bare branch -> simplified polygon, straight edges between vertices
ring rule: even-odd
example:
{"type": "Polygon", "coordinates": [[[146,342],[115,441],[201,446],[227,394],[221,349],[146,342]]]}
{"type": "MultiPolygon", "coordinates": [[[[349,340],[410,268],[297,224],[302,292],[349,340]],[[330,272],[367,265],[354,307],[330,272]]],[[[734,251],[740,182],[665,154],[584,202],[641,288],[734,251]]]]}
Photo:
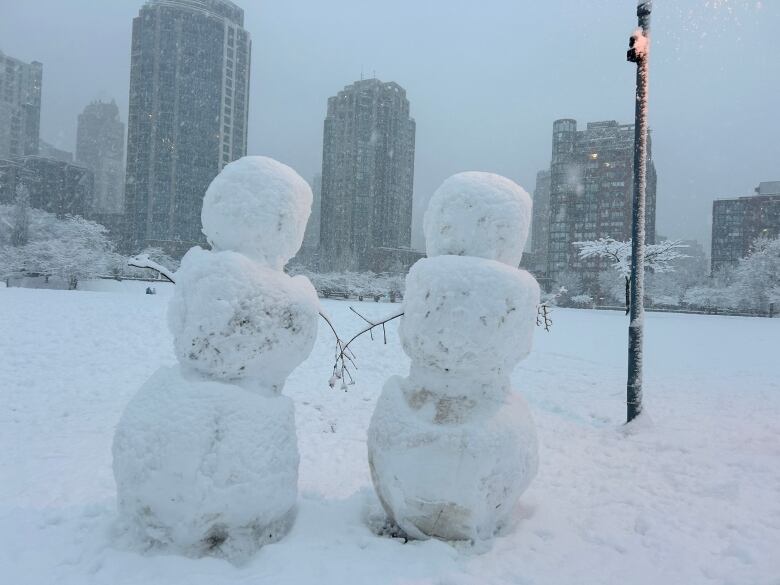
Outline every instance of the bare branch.
{"type": "Polygon", "coordinates": [[[175,280],[174,273],[151,259],[148,254],[140,254],[140,255],[130,258],[127,261],[128,266],[150,269],[157,272],[171,283],[175,284],[175,280]]]}
{"type": "Polygon", "coordinates": [[[334,387],[337,381],[341,379],[341,388],[346,390],[348,378],[350,384],[354,384],[354,379],[350,371],[350,367],[357,369],[354,353],[350,349],[350,345],[359,337],[368,332],[373,340],[373,329],[382,325],[384,336],[384,343],[387,344],[387,339],[385,325],[388,322],[401,317],[404,313],[400,311],[388,317],[376,322],[372,321],[357,311],[352,307],[349,308],[368,324],[345,343],[337,335],[337,343],[335,361],[333,368],[333,372],[330,382],[331,387],[334,387]]]}
{"type": "Polygon", "coordinates": [[[550,328],[552,325],[552,320],[550,314],[551,312],[549,307],[545,302],[537,306],[537,312],[536,325],[545,329],[545,331],[550,332],[550,328]]]}

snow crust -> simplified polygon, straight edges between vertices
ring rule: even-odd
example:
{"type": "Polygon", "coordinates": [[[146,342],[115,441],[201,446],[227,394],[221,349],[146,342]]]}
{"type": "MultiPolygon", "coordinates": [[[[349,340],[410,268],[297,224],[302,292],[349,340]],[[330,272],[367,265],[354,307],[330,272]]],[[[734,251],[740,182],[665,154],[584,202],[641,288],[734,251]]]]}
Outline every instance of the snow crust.
{"type": "Polygon", "coordinates": [[[214,250],[232,250],[243,254],[274,269],[281,269],[298,251],[302,243],[307,222],[310,214],[313,197],[310,186],[298,173],[288,166],[273,159],[261,156],[247,156],[228,164],[212,182],[204,197],[201,217],[204,233],[214,250]]]}
{"type": "Polygon", "coordinates": [[[179,367],[159,369],[130,401],[118,424],[113,444],[114,469],[120,513],[134,539],[165,550],[197,557],[207,553],[240,561],[262,544],[276,540],[288,530],[293,519],[297,493],[298,459],[295,426],[292,400],[285,397],[263,397],[234,385],[185,377],[179,367]]]}
{"type": "Polygon", "coordinates": [[[456,174],[445,180],[432,197],[425,213],[423,226],[428,256],[449,255],[473,256],[502,262],[515,267],[519,265],[530,228],[532,203],[529,194],[510,179],[491,173],[471,171],[456,174]]]}
{"type": "Polygon", "coordinates": [[[302,276],[291,277],[280,271],[261,265],[238,253],[230,251],[214,252],[193,248],[184,257],[176,275],[177,281],[168,316],[177,356],[182,365],[212,379],[228,381],[248,380],[246,387],[257,386],[280,393],[286,378],[311,352],[316,337],[319,303],[316,292],[309,280],[302,276]]]}

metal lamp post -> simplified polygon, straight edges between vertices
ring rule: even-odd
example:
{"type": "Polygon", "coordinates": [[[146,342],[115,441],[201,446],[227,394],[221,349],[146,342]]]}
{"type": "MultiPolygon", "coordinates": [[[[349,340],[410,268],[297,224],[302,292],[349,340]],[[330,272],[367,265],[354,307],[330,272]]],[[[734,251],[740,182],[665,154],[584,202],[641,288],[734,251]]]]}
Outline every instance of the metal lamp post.
{"type": "Polygon", "coordinates": [[[632,244],[630,295],[630,315],[628,353],[627,407],[627,422],[630,422],[642,412],[642,371],[644,306],[643,308],[644,286],[645,208],[647,160],[648,114],[648,90],[650,17],[653,3],[649,0],[639,3],[637,8],[638,30],[631,36],[627,60],[637,64],[636,85],[634,156],[633,169],[632,244]]]}

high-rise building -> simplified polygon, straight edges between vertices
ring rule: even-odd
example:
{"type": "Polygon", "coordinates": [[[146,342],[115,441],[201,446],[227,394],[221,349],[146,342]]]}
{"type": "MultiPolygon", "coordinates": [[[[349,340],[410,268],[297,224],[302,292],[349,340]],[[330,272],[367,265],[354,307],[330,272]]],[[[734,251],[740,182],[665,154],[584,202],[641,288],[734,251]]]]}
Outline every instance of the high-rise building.
{"type": "Polygon", "coordinates": [[[356,81],[329,99],[324,128],[320,245],[320,269],[327,271],[364,270],[381,271],[396,265],[402,270],[410,254],[415,140],[415,122],[410,115],[410,107],[405,90],[396,83],[368,79],[356,81]]]}
{"type": "Polygon", "coordinates": [[[76,160],[91,170],[94,175],[94,195],[91,204],[91,213],[97,215],[115,215],[122,214],[124,210],[123,200],[124,184],[124,125],[120,120],[118,107],[114,101],[110,103],[95,101],[85,107],[84,111],[78,116],[76,160]]]}
{"type": "Polygon", "coordinates": [[[774,238],[780,237],[780,180],[771,182],[762,182],[755,190],[755,195],[728,199],[714,200],[713,205],[711,268],[713,273],[727,266],[733,266],[750,253],[754,241],[759,237],[774,238]]]}
{"type": "MultiPolygon", "coordinates": [[[[595,286],[600,272],[609,267],[609,261],[598,258],[581,260],[574,242],[608,238],[623,241],[631,239],[633,180],[634,124],[621,125],[614,121],[589,122],[584,130],[577,130],[577,122],[572,119],[560,119],[553,123],[552,159],[550,173],[550,199],[548,244],[546,276],[554,282],[564,271],[578,273],[587,286],[595,286]]],[[[645,226],[647,244],[655,242],[656,173],[648,140],[648,159],[645,226]]]]}
{"type": "Polygon", "coordinates": [[[549,169],[537,172],[535,188],[533,194],[533,206],[530,241],[527,248],[533,258],[530,267],[543,272],[543,264],[547,257],[549,240],[550,196],[550,183],[551,177],[549,169]]]}
{"type": "Polygon", "coordinates": [[[0,51],[0,157],[37,155],[39,151],[39,141],[42,79],[42,63],[35,61],[27,63],[9,56],[0,51]]]}
{"type": "Polygon", "coordinates": [[[208,186],[225,164],[246,155],[251,42],[249,33],[243,29],[244,11],[228,0],[148,0],[133,22],[125,196],[126,247],[132,251],[152,245],[178,256],[193,245],[204,242],[200,219],[203,197],[208,186]]]}

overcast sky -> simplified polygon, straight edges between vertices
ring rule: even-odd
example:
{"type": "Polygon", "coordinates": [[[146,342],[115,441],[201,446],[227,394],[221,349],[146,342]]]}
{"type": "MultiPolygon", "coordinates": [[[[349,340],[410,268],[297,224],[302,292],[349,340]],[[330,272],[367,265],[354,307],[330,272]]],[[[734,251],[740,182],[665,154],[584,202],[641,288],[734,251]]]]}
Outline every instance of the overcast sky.
{"type": "MultiPolygon", "coordinates": [[[[249,136],[249,152],[279,158],[309,179],[321,168],[322,127],[328,97],[364,74],[404,86],[417,124],[415,185],[416,227],[429,196],[448,175],[462,170],[485,170],[505,174],[532,192],[537,170],[549,167],[552,120],[568,116],[584,122],[614,118],[622,123],[633,122],[634,66],[624,61],[628,38],[636,24],[635,0],[395,0],[383,2],[364,0],[240,0],[253,41],[249,136]]],[[[749,194],[760,181],[780,180],[780,0],[656,0],[654,8],[650,119],[658,178],[658,232],[666,236],[699,239],[708,251],[712,199],[749,194]]],[[[74,151],[77,115],[92,99],[116,98],[124,123],[127,118],[131,23],[143,0],[0,0],[0,50],[20,59],[44,63],[41,137],[59,147],[74,151]]]]}

